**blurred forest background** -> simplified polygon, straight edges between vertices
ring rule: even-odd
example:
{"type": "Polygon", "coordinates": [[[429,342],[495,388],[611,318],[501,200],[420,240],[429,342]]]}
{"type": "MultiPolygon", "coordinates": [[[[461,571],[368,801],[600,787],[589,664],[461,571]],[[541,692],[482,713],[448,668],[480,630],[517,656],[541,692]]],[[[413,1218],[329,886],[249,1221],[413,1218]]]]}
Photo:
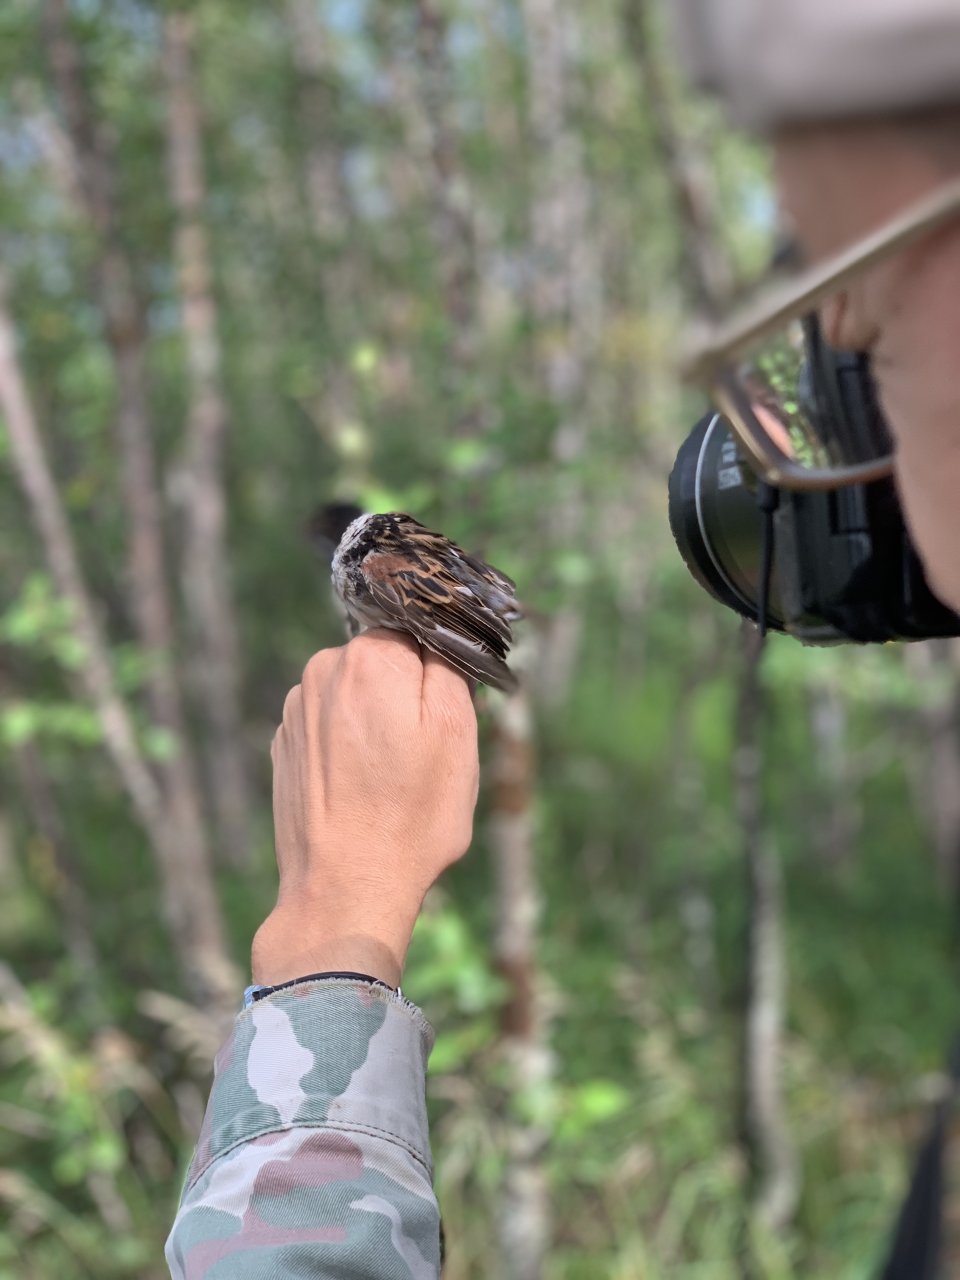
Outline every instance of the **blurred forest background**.
{"type": "Polygon", "coordinates": [[[952,934],[960,828],[960,668],[949,644],[815,652],[775,637],[757,674],[756,645],[686,574],[666,526],[666,478],[679,442],[703,408],[675,379],[678,333],[692,307],[724,298],[764,270],[776,232],[765,158],[682,89],[659,13],[628,0],[288,0],[268,6],[237,0],[5,0],[0,9],[0,886],[0,1277],[162,1277],[162,1246],[205,1104],[212,1056],[246,979],[249,939],[274,897],[268,746],[286,693],[314,649],[342,640],[322,561],[306,532],[317,503],[356,497],[369,509],[405,509],[506,569],[536,613],[526,628],[527,691],[510,700],[489,696],[482,711],[485,780],[473,852],[429,898],[404,985],[438,1028],[429,1093],[450,1279],[868,1277],[882,1252],[954,1014],[952,934]]]}

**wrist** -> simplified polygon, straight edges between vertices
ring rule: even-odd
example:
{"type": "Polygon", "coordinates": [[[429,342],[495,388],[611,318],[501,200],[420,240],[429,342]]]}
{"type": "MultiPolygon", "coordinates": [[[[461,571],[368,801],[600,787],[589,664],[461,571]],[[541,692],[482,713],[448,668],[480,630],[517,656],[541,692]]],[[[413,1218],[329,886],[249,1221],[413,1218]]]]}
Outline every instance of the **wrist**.
{"type": "Polygon", "coordinates": [[[343,925],[322,925],[305,913],[278,906],[262,924],[254,938],[251,956],[251,971],[254,984],[266,986],[274,986],[309,973],[343,971],[366,973],[394,988],[400,985],[405,957],[412,929],[393,929],[387,934],[343,925]]]}

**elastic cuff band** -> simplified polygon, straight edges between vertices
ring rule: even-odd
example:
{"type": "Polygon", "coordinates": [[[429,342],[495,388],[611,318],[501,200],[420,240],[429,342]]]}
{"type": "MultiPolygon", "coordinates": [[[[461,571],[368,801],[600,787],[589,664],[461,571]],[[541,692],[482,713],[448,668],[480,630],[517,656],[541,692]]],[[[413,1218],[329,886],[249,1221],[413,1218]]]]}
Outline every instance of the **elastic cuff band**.
{"type": "Polygon", "coordinates": [[[381,979],[365,974],[350,972],[327,972],[304,975],[272,986],[253,984],[245,989],[243,997],[243,1009],[250,1008],[254,1002],[273,994],[308,982],[331,979],[357,981],[383,988],[395,995],[401,995],[400,989],[392,987],[381,979]]]}

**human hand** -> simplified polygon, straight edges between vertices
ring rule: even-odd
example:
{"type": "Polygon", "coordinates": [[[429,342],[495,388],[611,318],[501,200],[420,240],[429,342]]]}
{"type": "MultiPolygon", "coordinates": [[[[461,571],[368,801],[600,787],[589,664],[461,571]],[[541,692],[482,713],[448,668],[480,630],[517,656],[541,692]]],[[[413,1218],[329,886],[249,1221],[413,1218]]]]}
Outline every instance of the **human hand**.
{"type": "Polygon", "coordinates": [[[408,944],[424,895],[441,873],[466,852],[470,842],[479,775],[476,718],[467,682],[433,654],[421,650],[410,637],[394,632],[371,630],[341,648],[320,651],[307,663],[301,683],[286,696],[282,723],[273,740],[275,841],[280,880],[277,904],[255,936],[252,957],[253,981],[268,986],[317,971],[357,971],[398,986],[408,944]]]}

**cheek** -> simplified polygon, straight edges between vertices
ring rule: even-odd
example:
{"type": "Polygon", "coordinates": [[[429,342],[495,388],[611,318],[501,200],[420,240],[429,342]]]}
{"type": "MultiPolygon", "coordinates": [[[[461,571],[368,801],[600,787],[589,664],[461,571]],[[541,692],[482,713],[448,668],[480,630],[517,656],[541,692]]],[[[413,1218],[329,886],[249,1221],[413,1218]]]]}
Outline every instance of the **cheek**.
{"type": "Polygon", "coordinates": [[[949,606],[960,611],[960,384],[951,362],[918,361],[914,372],[901,378],[880,379],[882,401],[896,441],[897,484],[911,535],[924,563],[927,578],[935,593],[949,606]]]}
{"type": "Polygon", "coordinates": [[[923,559],[928,578],[935,592],[955,609],[960,609],[960,362],[957,355],[960,318],[960,244],[952,254],[930,255],[899,295],[897,308],[892,308],[874,353],[874,368],[882,404],[896,442],[898,486],[911,533],[923,559]]]}
{"type": "Polygon", "coordinates": [[[928,580],[935,593],[949,606],[960,612],[960,445],[938,455],[921,449],[908,436],[902,441],[898,454],[898,486],[911,535],[923,561],[928,580]]]}

